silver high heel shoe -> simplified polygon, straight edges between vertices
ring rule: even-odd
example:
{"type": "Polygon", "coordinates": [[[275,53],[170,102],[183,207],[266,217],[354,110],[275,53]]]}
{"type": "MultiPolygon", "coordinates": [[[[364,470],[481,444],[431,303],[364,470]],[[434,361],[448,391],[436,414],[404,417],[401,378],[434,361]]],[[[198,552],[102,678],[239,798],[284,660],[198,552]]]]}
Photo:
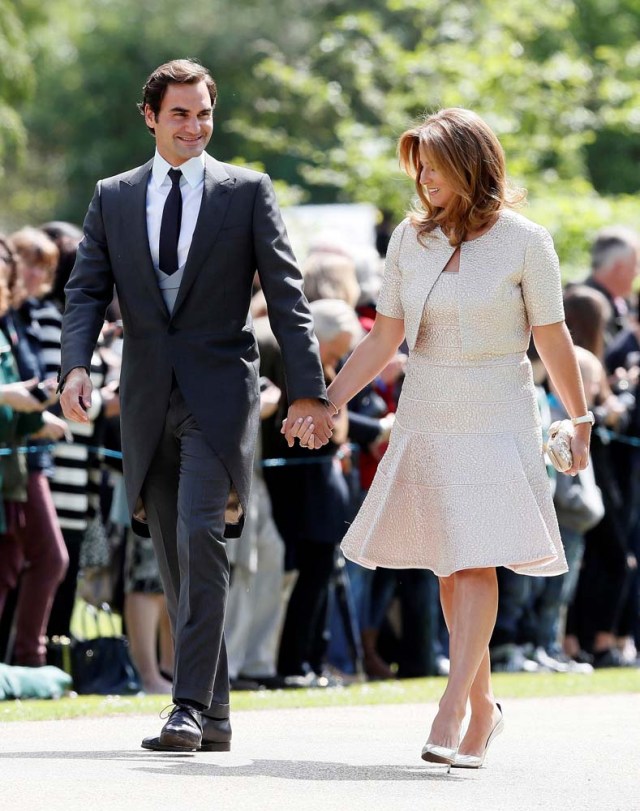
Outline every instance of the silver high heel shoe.
{"type": "Polygon", "coordinates": [[[479,769],[483,765],[489,746],[494,739],[498,735],[504,731],[504,721],[502,709],[500,703],[495,703],[500,713],[500,718],[492,730],[487,740],[481,756],[458,754],[457,752],[451,765],[455,768],[460,768],[479,769]]]}

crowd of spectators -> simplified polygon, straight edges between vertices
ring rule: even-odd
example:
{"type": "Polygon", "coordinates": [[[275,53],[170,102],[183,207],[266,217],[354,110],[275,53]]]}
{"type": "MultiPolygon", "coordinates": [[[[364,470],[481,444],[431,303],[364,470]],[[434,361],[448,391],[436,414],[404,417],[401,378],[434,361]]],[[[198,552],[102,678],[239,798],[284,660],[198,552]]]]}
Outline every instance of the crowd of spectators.
{"type": "MultiPolygon", "coordinates": [[[[90,366],[94,392],[87,425],[65,421],[59,409],[56,395],[64,290],[82,233],[69,223],[53,222],[38,228],[27,227],[0,240],[0,661],[34,668],[53,660],[56,640],[73,638],[73,613],[79,597],[109,604],[121,616],[144,691],[170,693],[173,651],[166,607],[150,540],[135,536],[128,523],[119,458],[119,368],[123,336],[115,297],[90,366]],[[104,552],[99,567],[92,557],[101,542],[104,552]]],[[[257,280],[251,310],[261,355],[261,431],[250,506],[243,535],[228,546],[232,575],[225,629],[232,686],[238,689],[322,686],[362,679],[388,679],[448,673],[447,633],[439,606],[437,577],[425,570],[366,570],[342,558],[338,544],[367,491],[392,429],[407,358],[402,348],[374,382],[358,395],[337,420],[332,442],[315,452],[288,446],[279,430],[287,409],[284,369],[257,280]]],[[[577,347],[588,402],[596,417],[590,468],[574,478],[549,470],[569,572],[557,578],[532,578],[499,569],[499,611],[491,646],[492,668],[500,671],[591,672],[593,668],[637,666],[640,641],[640,402],[640,329],[634,281],[640,269],[640,242],[635,232],[609,227],[594,238],[591,273],[565,290],[565,317],[577,347]]],[[[326,379],[329,383],[355,343],[372,326],[388,234],[382,227],[374,247],[356,249],[331,235],[319,235],[302,264],[304,287],[314,318],[326,379]]],[[[538,388],[543,427],[566,415],[532,346],[530,355],[538,388]]]]}

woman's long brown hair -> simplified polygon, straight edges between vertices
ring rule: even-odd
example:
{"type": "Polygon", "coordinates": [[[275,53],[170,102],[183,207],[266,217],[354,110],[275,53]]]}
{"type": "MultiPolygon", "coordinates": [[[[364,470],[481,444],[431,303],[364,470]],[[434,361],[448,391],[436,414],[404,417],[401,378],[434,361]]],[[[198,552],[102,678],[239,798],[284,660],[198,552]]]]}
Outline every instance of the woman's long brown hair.
{"type": "Polygon", "coordinates": [[[408,214],[422,240],[439,225],[453,245],[459,245],[468,233],[480,230],[488,225],[502,208],[515,206],[527,196],[524,190],[512,188],[507,180],[504,153],[499,141],[491,129],[477,114],[462,108],[447,108],[428,116],[423,122],[408,130],[400,137],[398,146],[400,165],[407,174],[414,179],[419,199],[419,206],[408,214]],[[421,170],[425,159],[447,179],[454,191],[453,197],[445,207],[438,207],[431,202],[420,181],[421,170]]]}
{"type": "Polygon", "coordinates": [[[0,317],[4,316],[12,304],[11,298],[13,289],[17,281],[17,268],[15,256],[5,236],[0,233],[0,254],[4,263],[7,267],[6,271],[0,275],[0,317]]]}
{"type": "Polygon", "coordinates": [[[604,358],[606,325],[612,314],[611,306],[602,292],[585,285],[572,285],[565,290],[564,299],[565,321],[575,344],[588,350],[602,362],[604,358]]]}

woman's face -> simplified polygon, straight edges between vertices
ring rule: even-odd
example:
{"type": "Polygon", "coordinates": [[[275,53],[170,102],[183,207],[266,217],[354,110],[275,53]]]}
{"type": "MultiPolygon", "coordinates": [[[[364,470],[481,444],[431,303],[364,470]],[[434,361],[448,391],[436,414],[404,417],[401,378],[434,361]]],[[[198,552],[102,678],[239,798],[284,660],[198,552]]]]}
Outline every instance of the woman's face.
{"type": "Polygon", "coordinates": [[[3,316],[7,311],[9,304],[9,289],[8,282],[11,271],[11,265],[4,255],[4,248],[0,245],[0,316],[3,316]]]}
{"type": "Polygon", "coordinates": [[[445,208],[455,194],[455,192],[445,177],[434,164],[430,160],[423,145],[421,145],[420,150],[421,167],[419,178],[419,182],[425,189],[432,205],[441,208],[445,208]]]}
{"type": "Polygon", "coordinates": [[[4,249],[0,246],[0,281],[7,286],[10,272],[10,266],[8,258],[9,257],[5,258],[4,249]]]}
{"type": "Polygon", "coordinates": [[[19,258],[18,261],[18,274],[28,297],[39,297],[43,288],[49,280],[49,274],[46,268],[38,264],[30,264],[19,258]]]}

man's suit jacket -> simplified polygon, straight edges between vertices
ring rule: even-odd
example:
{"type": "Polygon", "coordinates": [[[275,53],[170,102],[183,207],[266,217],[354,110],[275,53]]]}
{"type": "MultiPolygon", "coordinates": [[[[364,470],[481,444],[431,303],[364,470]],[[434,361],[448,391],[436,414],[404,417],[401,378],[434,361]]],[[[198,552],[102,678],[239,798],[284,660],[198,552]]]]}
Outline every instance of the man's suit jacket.
{"type": "MultiPolygon", "coordinates": [[[[61,381],[73,367],[88,366],[115,284],[122,313],[124,338],[120,391],[124,472],[130,513],[134,514],[142,486],[162,432],[174,375],[184,398],[206,438],[226,466],[244,511],[247,505],[255,443],[259,422],[258,351],[249,312],[254,272],[258,270],[273,330],[283,350],[289,402],[302,397],[325,398],[326,392],[311,316],[302,291],[301,277],[290,248],[268,175],[218,162],[206,154],[203,198],[181,285],[172,314],[168,314],[152,264],[146,226],[146,194],[152,162],[118,176],[99,181],[84,223],[84,235],[66,291],[66,306],[63,323],[61,381]]],[[[238,534],[243,521],[239,516],[227,526],[227,537],[238,534]]]]}

